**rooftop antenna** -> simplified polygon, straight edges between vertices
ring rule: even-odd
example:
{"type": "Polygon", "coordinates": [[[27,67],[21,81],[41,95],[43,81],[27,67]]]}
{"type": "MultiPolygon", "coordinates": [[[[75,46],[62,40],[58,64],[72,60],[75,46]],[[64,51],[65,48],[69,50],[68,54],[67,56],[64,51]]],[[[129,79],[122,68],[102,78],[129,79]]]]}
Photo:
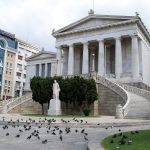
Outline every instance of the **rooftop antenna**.
{"type": "Polygon", "coordinates": [[[93,4],[92,2],[93,8],[93,9],[89,9],[91,10],[87,13],[90,15],[94,15],[94,4],[94,0],[92,0],[93,4]]]}
{"type": "Polygon", "coordinates": [[[96,1],[93,0],[93,12],[94,10],[94,5],[95,3],[94,2],[96,1]]]}

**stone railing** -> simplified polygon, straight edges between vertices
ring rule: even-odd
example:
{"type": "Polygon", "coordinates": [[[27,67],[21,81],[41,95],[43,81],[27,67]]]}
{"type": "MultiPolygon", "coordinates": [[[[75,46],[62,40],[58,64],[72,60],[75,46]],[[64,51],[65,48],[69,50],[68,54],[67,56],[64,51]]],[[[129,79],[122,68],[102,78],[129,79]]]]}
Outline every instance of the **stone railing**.
{"type": "Polygon", "coordinates": [[[26,101],[30,100],[32,98],[32,94],[28,94],[30,95],[25,95],[21,97],[14,98],[3,101],[0,102],[0,108],[2,109],[6,109],[1,111],[7,113],[8,112],[15,107],[25,102],[26,101]]]}
{"type": "Polygon", "coordinates": [[[109,88],[119,95],[121,96],[124,101],[125,106],[124,104],[123,108],[123,112],[121,113],[123,113],[123,117],[125,117],[127,115],[128,111],[128,105],[130,100],[128,95],[127,91],[118,84],[114,83],[115,82],[110,81],[107,79],[101,76],[97,75],[96,81],[100,83],[109,88]]]}
{"type": "Polygon", "coordinates": [[[130,92],[143,97],[149,100],[150,100],[150,92],[143,89],[142,89],[128,85],[119,83],[119,85],[123,87],[126,91],[130,92]]]}

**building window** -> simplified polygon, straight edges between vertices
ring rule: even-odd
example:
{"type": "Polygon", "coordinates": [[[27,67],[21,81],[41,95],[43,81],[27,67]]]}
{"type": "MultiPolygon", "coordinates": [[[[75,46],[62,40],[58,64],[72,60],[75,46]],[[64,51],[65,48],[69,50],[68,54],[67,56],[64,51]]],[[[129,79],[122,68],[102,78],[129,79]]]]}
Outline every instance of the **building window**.
{"type": "Polygon", "coordinates": [[[11,72],[9,72],[9,75],[11,75],[11,72]]]}
{"type": "Polygon", "coordinates": [[[26,74],[24,74],[24,78],[26,78],[26,74]]]}
{"type": "Polygon", "coordinates": [[[7,61],[7,66],[8,68],[9,64],[7,61]]]}
{"type": "Polygon", "coordinates": [[[16,75],[19,77],[21,77],[21,73],[17,72],[16,75]]]}
{"type": "Polygon", "coordinates": [[[22,71],[22,65],[21,64],[17,64],[17,69],[18,67],[19,71],[22,71]]]}
{"type": "Polygon", "coordinates": [[[24,70],[27,70],[27,66],[24,66],[24,70]]]}
{"type": "Polygon", "coordinates": [[[42,64],[42,69],[41,76],[44,77],[45,77],[45,64],[42,64]]]}
{"type": "Polygon", "coordinates": [[[21,60],[23,59],[23,57],[19,55],[18,54],[18,59],[21,60]]]}
{"type": "Polygon", "coordinates": [[[10,63],[10,68],[12,68],[12,63],[10,63]]]}
{"type": "Polygon", "coordinates": [[[51,76],[51,63],[48,63],[47,66],[47,75],[48,77],[51,76]]]}
{"type": "Polygon", "coordinates": [[[11,55],[11,59],[13,56],[14,55],[11,55]]]}
{"type": "Polygon", "coordinates": [[[39,76],[39,64],[36,64],[36,76],[39,76]]]}
{"type": "Polygon", "coordinates": [[[10,86],[10,81],[8,81],[8,85],[10,86]]]}
{"type": "Polygon", "coordinates": [[[9,57],[9,53],[7,56],[9,57]]]}

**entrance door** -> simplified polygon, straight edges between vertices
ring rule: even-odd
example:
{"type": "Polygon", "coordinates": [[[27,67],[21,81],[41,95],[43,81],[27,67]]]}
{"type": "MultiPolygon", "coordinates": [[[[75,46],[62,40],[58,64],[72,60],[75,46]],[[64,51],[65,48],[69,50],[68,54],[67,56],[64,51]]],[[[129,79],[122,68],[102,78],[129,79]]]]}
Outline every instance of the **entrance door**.
{"type": "Polygon", "coordinates": [[[105,70],[106,74],[115,74],[115,46],[113,45],[107,45],[105,49],[105,66],[106,72],[105,70]]]}

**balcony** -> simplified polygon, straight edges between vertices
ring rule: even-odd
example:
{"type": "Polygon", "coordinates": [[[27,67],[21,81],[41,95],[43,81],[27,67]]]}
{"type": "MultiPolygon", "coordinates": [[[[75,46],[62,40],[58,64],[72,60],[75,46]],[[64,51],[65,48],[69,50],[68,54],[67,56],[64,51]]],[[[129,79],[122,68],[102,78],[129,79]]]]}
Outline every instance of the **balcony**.
{"type": "Polygon", "coordinates": [[[15,86],[15,90],[21,90],[21,86],[15,86]]]}

